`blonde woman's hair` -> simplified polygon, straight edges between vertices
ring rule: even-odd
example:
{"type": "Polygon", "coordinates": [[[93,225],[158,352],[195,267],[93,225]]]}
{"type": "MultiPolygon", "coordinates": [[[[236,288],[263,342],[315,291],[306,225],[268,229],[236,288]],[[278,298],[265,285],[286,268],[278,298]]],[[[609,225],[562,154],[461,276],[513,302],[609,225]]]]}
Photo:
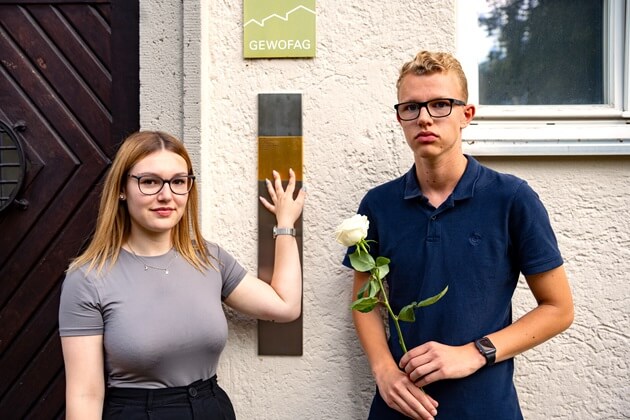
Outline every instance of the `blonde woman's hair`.
{"type": "MultiPolygon", "coordinates": [[[[128,171],[139,161],[152,153],[165,150],[175,153],[186,161],[188,174],[192,176],[192,163],[183,143],[172,135],[159,131],[139,131],[129,136],[120,147],[105,180],[100,200],[99,211],[94,234],[88,246],[83,253],[71,262],[68,272],[88,264],[87,271],[95,269],[100,273],[106,264],[113,265],[117,260],[122,246],[130,234],[131,222],[126,202],[119,199],[123,186],[127,181],[128,171]]],[[[195,182],[189,192],[185,211],[180,221],[172,230],[172,245],[179,254],[196,268],[203,271],[213,266],[206,248],[205,241],[202,237],[198,217],[198,193],[195,182]]]]}
{"type": "Polygon", "coordinates": [[[468,94],[467,79],[460,63],[452,54],[444,52],[440,52],[420,51],[412,60],[406,63],[401,67],[399,77],[396,84],[397,90],[399,89],[403,79],[407,74],[422,75],[430,75],[436,73],[441,73],[452,72],[458,79],[462,92],[464,101],[468,102],[468,94]]]}

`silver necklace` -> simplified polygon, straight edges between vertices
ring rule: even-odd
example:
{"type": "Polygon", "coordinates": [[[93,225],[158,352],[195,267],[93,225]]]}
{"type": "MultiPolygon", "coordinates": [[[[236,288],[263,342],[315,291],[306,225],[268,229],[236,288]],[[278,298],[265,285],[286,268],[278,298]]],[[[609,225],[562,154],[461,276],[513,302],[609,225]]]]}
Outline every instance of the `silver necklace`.
{"type": "Polygon", "coordinates": [[[143,258],[136,254],[136,253],[131,246],[129,242],[127,242],[127,245],[136,259],[144,265],[144,271],[148,271],[149,268],[161,271],[163,271],[165,275],[169,275],[169,269],[173,262],[177,259],[178,255],[177,251],[175,251],[175,254],[171,259],[165,268],[159,267],[154,266],[147,263],[143,258]]]}

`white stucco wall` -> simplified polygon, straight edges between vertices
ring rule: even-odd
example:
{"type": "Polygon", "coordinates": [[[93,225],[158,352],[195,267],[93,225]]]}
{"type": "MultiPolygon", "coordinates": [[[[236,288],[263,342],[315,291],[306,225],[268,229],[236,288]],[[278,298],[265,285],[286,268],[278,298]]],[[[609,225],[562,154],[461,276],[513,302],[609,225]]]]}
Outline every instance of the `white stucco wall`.
{"type": "MultiPolygon", "coordinates": [[[[366,189],[406,172],[413,161],[392,112],[398,67],[421,49],[455,50],[453,1],[433,0],[405,0],[370,2],[317,1],[318,56],[314,59],[243,60],[242,55],[242,1],[193,1],[141,0],[141,128],[163,129],[183,137],[193,155],[202,186],[202,220],[205,235],[230,250],[252,273],[257,271],[257,93],[296,92],[303,93],[304,174],[309,193],[304,216],[304,357],[257,357],[256,321],[231,313],[229,342],[220,363],[219,381],[232,397],[239,419],[364,419],[373,391],[373,382],[365,359],[356,340],[349,310],[351,273],[339,265],[344,251],[331,237],[335,226],[353,213],[366,189]]],[[[628,366],[630,337],[630,225],[627,208],[630,204],[630,159],[626,157],[577,158],[540,158],[480,158],[491,167],[526,178],[546,203],[564,255],[575,298],[576,320],[568,332],[517,358],[517,385],[526,419],[618,419],[630,417],[628,366]]],[[[523,283],[516,292],[515,315],[522,314],[535,303],[523,283]]]]}

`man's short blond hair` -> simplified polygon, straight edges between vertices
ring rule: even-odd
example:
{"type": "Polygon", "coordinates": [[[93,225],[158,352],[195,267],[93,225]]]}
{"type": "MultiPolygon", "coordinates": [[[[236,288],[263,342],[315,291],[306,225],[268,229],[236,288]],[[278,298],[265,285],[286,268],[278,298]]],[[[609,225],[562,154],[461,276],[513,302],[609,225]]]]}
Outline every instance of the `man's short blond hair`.
{"type": "Polygon", "coordinates": [[[459,61],[451,54],[446,52],[439,52],[421,51],[410,61],[405,63],[401,68],[399,77],[396,86],[398,91],[403,79],[407,74],[422,75],[430,75],[436,73],[444,73],[451,72],[458,78],[462,91],[463,99],[466,103],[468,99],[468,89],[466,76],[459,61]]]}

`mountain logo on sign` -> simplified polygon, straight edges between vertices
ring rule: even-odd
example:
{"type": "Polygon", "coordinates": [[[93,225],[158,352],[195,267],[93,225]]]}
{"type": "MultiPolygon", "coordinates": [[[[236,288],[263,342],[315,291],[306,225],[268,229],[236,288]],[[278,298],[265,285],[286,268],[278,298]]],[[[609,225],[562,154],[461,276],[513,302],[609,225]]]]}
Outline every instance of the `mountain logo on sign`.
{"type": "Polygon", "coordinates": [[[275,14],[270,15],[259,21],[255,19],[251,19],[244,24],[244,28],[251,24],[255,24],[261,27],[264,27],[267,20],[275,18],[288,22],[290,15],[298,10],[302,9],[315,15],[315,11],[312,10],[302,5],[300,5],[291,10],[286,13],[284,17],[274,13],[275,14]]]}

